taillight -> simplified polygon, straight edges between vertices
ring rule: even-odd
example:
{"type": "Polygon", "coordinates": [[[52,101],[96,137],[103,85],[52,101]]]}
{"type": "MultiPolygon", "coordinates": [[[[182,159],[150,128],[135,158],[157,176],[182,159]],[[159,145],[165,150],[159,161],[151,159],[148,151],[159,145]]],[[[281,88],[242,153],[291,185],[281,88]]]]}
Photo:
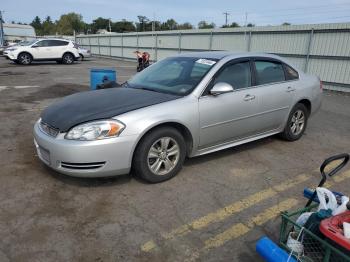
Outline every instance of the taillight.
{"type": "Polygon", "coordinates": [[[321,80],[320,83],[320,89],[323,90],[323,84],[321,80]]]}

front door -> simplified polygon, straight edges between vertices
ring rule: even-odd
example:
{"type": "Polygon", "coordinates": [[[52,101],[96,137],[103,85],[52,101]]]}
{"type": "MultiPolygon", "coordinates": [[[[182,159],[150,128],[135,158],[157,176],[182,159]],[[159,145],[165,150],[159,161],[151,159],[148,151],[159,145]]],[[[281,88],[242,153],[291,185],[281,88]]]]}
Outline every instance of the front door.
{"type": "Polygon", "coordinates": [[[49,43],[51,41],[49,40],[42,40],[33,45],[32,48],[32,52],[34,59],[45,59],[50,58],[52,50],[49,43]]]}
{"type": "Polygon", "coordinates": [[[220,82],[225,82],[229,84],[234,88],[233,92],[223,94],[216,96],[205,93],[199,100],[200,124],[200,149],[209,147],[250,136],[255,132],[255,117],[257,113],[257,98],[256,89],[252,87],[252,79],[251,68],[249,60],[242,61],[229,63],[224,66],[213,79],[210,84],[211,87],[220,82]]]}

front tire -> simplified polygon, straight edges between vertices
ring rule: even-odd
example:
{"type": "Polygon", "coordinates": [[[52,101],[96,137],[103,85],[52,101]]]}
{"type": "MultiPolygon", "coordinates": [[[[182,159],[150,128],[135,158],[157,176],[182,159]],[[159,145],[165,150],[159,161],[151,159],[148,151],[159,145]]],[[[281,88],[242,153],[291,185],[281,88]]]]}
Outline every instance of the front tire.
{"type": "Polygon", "coordinates": [[[68,53],[64,54],[62,58],[62,62],[65,64],[73,64],[74,62],[74,56],[72,54],[68,53]]]}
{"type": "Polygon", "coordinates": [[[287,123],[284,130],[281,134],[282,138],[288,141],[295,141],[301,138],[306,128],[308,119],[309,113],[307,109],[303,104],[299,103],[298,104],[294,106],[294,107],[290,113],[287,123]]]}
{"type": "Polygon", "coordinates": [[[183,137],[179,131],[171,127],[162,127],[151,132],[143,137],[136,149],[133,160],[133,170],[136,175],[151,183],[156,183],[165,181],[173,177],[181,170],[186,154],[186,145],[183,137]]]}
{"type": "Polygon", "coordinates": [[[24,65],[28,65],[32,63],[33,58],[32,57],[29,53],[21,53],[20,55],[19,53],[17,60],[20,64],[24,65]]]}

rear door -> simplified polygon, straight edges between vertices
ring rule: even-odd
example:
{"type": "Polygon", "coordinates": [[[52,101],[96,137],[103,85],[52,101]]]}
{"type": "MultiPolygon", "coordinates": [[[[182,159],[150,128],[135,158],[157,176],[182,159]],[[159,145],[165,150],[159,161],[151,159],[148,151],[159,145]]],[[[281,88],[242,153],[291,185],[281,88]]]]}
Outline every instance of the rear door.
{"type": "Polygon", "coordinates": [[[256,117],[257,131],[258,133],[262,133],[278,129],[283,126],[288,115],[293,102],[294,95],[296,88],[296,81],[290,81],[286,75],[283,63],[275,59],[263,58],[255,58],[253,61],[253,68],[255,77],[256,95],[258,98],[257,104],[259,113],[256,117]]]}
{"type": "Polygon", "coordinates": [[[60,40],[50,40],[51,54],[51,58],[62,58],[63,55],[66,50],[69,43],[68,41],[60,40]]]}

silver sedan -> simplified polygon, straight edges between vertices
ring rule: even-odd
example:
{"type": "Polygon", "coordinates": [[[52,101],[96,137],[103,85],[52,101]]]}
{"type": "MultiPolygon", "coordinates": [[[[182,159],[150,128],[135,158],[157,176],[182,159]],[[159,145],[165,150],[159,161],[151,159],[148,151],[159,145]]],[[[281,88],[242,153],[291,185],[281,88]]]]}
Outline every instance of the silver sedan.
{"type": "Polygon", "coordinates": [[[183,54],[161,60],[133,77],[120,88],[116,88],[84,92],[71,95],[62,99],[45,109],[34,127],[34,142],[41,160],[56,171],[73,176],[88,177],[112,176],[131,172],[152,183],[160,182],[174,177],[180,170],[186,157],[195,157],[273,135],[279,134],[288,141],[298,140],[306,129],[308,118],[319,109],[321,103],[322,85],[319,78],[304,73],[288,63],[285,59],[274,55],[258,53],[201,52],[183,54]]]}

